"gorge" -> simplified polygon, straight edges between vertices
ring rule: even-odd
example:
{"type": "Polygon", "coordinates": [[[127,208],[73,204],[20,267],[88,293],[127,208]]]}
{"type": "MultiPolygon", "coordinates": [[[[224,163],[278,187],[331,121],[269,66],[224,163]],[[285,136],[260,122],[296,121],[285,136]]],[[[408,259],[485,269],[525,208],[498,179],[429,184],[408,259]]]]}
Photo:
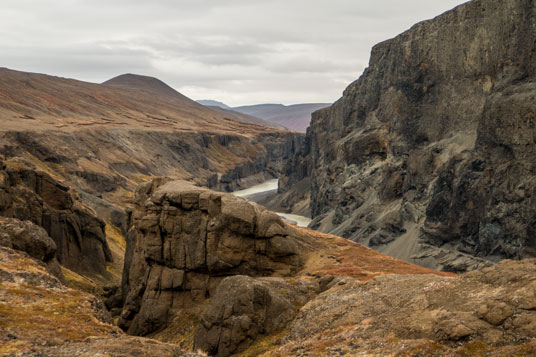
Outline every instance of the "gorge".
{"type": "Polygon", "coordinates": [[[335,104],[315,111],[306,134],[224,108],[211,109],[193,101],[156,78],[126,73],[100,84],[0,68],[0,355],[9,356],[401,356],[536,356],[536,270],[535,203],[536,3],[529,0],[472,0],[373,47],[368,67],[335,104]]]}

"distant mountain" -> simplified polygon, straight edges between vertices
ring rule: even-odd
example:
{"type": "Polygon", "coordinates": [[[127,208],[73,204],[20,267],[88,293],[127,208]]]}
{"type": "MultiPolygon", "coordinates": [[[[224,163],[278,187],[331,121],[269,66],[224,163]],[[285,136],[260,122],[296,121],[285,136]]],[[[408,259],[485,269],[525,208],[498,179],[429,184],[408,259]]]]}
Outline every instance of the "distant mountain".
{"type": "Polygon", "coordinates": [[[225,104],[221,102],[213,100],[197,100],[197,103],[207,106],[213,106],[225,109],[232,109],[232,108],[225,104]]]}
{"type": "Polygon", "coordinates": [[[241,122],[246,123],[255,124],[264,126],[269,127],[281,129],[286,129],[285,127],[276,123],[272,122],[253,116],[229,109],[227,109],[217,106],[210,106],[204,105],[208,108],[222,115],[227,118],[241,122]]]}
{"type": "Polygon", "coordinates": [[[191,100],[157,78],[134,74],[124,74],[113,78],[101,84],[103,85],[121,89],[141,90],[149,92],[154,95],[173,97],[182,99],[191,102],[191,100]]]}
{"type": "Polygon", "coordinates": [[[233,110],[260,118],[283,126],[292,130],[305,132],[310,123],[312,113],[317,110],[330,106],[332,104],[326,103],[309,103],[307,104],[299,104],[287,106],[280,104],[263,104],[247,106],[243,106],[232,108],[233,110]]]}

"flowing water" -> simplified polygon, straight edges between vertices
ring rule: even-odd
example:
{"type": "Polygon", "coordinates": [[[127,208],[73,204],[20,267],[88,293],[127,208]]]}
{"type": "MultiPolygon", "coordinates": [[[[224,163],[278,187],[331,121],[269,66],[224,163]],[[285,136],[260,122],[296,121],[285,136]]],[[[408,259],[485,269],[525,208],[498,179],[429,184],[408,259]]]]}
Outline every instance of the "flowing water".
{"type": "MultiPolygon", "coordinates": [[[[278,186],[278,179],[272,179],[251,187],[247,189],[236,191],[232,193],[233,195],[247,199],[253,201],[258,201],[260,197],[265,197],[271,194],[275,194],[277,190],[278,186]]],[[[307,217],[298,215],[276,212],[277,214],[285,220],[296,224],[301,227],[307,227],[311,221],[311,219],[307,217]]]]}

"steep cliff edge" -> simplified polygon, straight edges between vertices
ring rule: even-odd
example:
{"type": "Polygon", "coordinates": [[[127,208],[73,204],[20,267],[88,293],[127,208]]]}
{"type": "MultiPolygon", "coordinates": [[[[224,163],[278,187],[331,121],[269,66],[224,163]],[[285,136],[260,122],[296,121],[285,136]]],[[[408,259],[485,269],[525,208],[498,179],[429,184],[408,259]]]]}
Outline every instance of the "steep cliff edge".
{"type": "MultiPolygon", "coordinates": [[[[31,256],[49,262],[53,257],[57,258],[60,264],[82,275],[108,277],[106,265],[112,261],[112,255],[105,234],[105,223],[79,202],[75,198],[68,188],[44,172],[28,167],[23,162],[14,160],[5,162],[0,159],[0,217],[8,217],[16,220],[8,220],[0,218],[1,231],[5,237],[5,245],[10,248],[14,246],[29,253],[31,256]],[[19,227],[10,228],[10,223],[17,220],[29,221],[45,230],[39,230],[28,222],[19,227]]],[[[56,266],[55,271],[60,270],[56,266]]]]}
{"type": "Polygon", "coordinates": [[[314,220],[312,227],[360,242],[396,257],[427,266],[454,271],[470,270],[486,264],[477,257],[495,261],[506,258],[517,259],[536,255],[533,196],[536,192],[534,169],[534,120],[536,88],[533,83],[536,73],[536,5],[532,1],[473,0],[432,20],[419,23],[406,32],[373,48],[369,66],[360,78],[346,89],[342,98],[329,108],[315,112],[302,148],[285,169],[286,177],[281,180],[281,191],[291,196],[299,185],[309,181],[311,209],[314,220]]]}

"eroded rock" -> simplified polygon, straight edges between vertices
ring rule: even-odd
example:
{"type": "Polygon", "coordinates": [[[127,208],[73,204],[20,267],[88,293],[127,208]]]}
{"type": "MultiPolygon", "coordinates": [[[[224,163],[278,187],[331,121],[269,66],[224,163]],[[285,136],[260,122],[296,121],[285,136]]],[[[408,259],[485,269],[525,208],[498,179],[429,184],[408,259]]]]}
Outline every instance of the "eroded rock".
{"type": "Polygon", "coordinates": [[[534,127],[536,90],[535,43],[535,3],[529,1],[473,0],[431,20],[422,22],[396,37],[373,47],[369,66],[360,78],[348,86],[342,98],[330,107],[315,112],[302,147],[289,162],[280,181],[282,197],[296,197],[296,202],[286,202],[287,209],[302,199],[304,182],[310,181],[309,189],[313,222],[310,227],[354,240],[401,259],[433,268],[445,268],[455,271],[478,269],[481,265],[457,254],[422,254],[421,247],[430,245],[494,262],[503,259],[517,259],[536,256],[533,197],[536,193],[534,127]],[[386,220],[384,215],[387,211],[400,213],[401,221],[386,220]]]}
{"type": "Polygon", "coordinates": [[[5,170],[0,171],[0,216],[8,217],[31,222],[45,229],[56,245],[56,257],[61,264],[74,271],[83,274],[93,274],[106,275],[106,263],[112,259],[104,231],[105,224],[92,213],[74,200],[67,187],[55,180],[47,174],[33,169],[23,161],[7,161],[5,170]]]}
{"type": "Polygon", "coordinates": [[[25,252],[33,258],[43,262],[47,265],[47,270],[61,280],[63,280],[61,269],[55,255],[56,251],[56,244],[48,235],[44,229],[28,221],[22,221],[15,219],[0,217],[0,246],[2,246],[25,252]]]}
{"type": "Polygon", "coordinates": [[[296,314],[299,307],[320,291],[319,283],[303,281],[297,282],[292,285],[283,279],[277,278],[253,278],[245,276],[234,276],[226,278],[219,284],[208,308],[203,315],[195,336],[195,347],[207,352],[211,355],[226,356],[243,351],[248,347],[261,335],[266,335],[284,328],[296,314]]]}
{"type": "Polygon", "coordinates": [[[255,204],[234,196],[194,186],[189,182],[158,179],[139,188],[137,192],[138,207],[132,214],[132,225],[127,237],[127,251],[123,284],[124,306],[119,325],[131,334],[142,335],[162,328],[170,317],[173,310],[201,303],[214,294],[216,288],[224,277],[234,275],[264,276],[273,275],[285,276],[297,271],[301,266],[304,252],[300,250],[300,244],[278,216],[255,204]]]}
{"type": "Polygon", "coordinates": [[[536,259],[519,261],[506,260],[494,266],[464,274],[457,278],[451,278],[432,275],[421,276],[411,275],[383,275],[366,282],[346,278],[343,284],[336,284],[306,304],[293,321],[283,346],[271,355],[287,355],[306,356],[308,351],[322,351],[321,355],[388,355],[399,353],[403,355],[457,355],[472,354],[477,349],[483,354],[496,356],[514,354],[531,355],[535,352],[534,339],[536,332],[536,309],[528,301],[534,302],[536,259]]]}

